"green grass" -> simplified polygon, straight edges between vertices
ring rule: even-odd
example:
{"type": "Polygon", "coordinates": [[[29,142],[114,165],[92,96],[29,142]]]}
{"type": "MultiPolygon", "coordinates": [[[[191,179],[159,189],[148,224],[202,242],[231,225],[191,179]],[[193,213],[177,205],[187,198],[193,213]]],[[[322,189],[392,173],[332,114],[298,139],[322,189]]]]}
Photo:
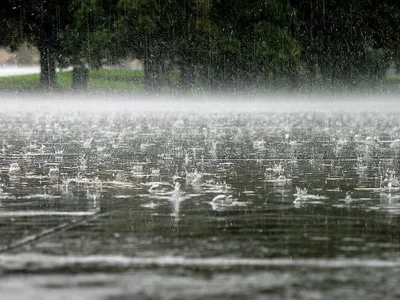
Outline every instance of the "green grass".
{"type": "Polygon", "coordinates": [[[100,69],[96,70],[90,70],[90,77],[88,87],[89,91],[93,90],[94,91],[112,91],[127,92],[143,90],[143,72],[138,70],[118,69],[100,69]]]}
{"type": "MultiPolygon", "coordinates": [[[[90,76],[88,84],[88,92],[129,92],[142,91],[144,88],[143,80],[144,81],[143,71],[124,69],[95,69],[90,71],[90,76]]],[[[25,92],[34,91],[40,91],[39,82],[40,77],[39,73],[34,75],[25,75],[4,77],[0,77],[0,91],[21,91],[25,92]]],[[[363,86],[359,87],[358,90],[362,91],[364,90],[392,92],[400,93],[400,77],[387,77],[383,82],[378,84],[367,83],[363,86]]],[[[72,71],[58,73],[57,78],[58,90],[63,91],[71,91],[72,71]]],[[[175,71],[170,73],[172,86],[179,89],[179,72],[175,71]]]]}
{"type": "Polygon", "coordinates": [[[385,85],[390,89],[395,91],[400,92],[400,76],[397,76],[393,77],[387,77],[385,80],[385,85]]]}
{"type": "MultiPolygon", "coordinates": [[[[143,72],[138,70],[116,69],[101,69],[97,70],[91,70],[88,85],[88,91],[108,91],[127,92],[143,90],[143,72]]],[[[39,84],[40,76],[38,73],[33,75],[24,75],[4,77],[0,77],[0,90],[5,91],[36,91],[40,90],[39,84]]],[[[71,91],[72,71],[67,72],[61,72],[57,74],[57,81],[58,89],[62,91],[71,91]]]]}
{"type": "Polygon", "coordinates": [[[12,76],[6,77],[0,77],[0,90],[7,90],[5,91],[14,90],[31,90],[36,89],[39,83],[39,75],[33,75],[12,76]]]}

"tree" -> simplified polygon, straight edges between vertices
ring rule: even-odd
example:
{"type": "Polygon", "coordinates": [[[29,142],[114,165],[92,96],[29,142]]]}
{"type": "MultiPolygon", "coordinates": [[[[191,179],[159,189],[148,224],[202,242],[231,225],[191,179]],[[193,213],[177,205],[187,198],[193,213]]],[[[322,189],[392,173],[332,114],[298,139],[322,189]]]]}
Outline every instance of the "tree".
{"type": "Polygon", "coordinates": [[[387,65],[387,61],[390,60],[400,66],[400,36],[399,32],[400,24],[400,2],[395,0],[386,0],[375,2],[371,1],[366,4],[367,14],[367,21],[374,43],[367,51],[367,55],[373,50],[372,73],[379,77],[383,76],[382,67],[387,65]]]}
{"type": "Polygon", "coordinates": [[[324,79],[346,85],[353,86],[362,80],[377,79],[382,78],[385,69],[388,65],[390,53],[390,44],[394,45],[399,26],[399,20],[395,13],[397,4],[395,0],[375,1],[368,1],[354,0],[350,1],[338,0],[331,1],[319,0],[291,0],[297,11],[301,23],[296,29],[295,37],[299,40],[304,50],[302,57],[314,76],[321,74],[324,79]]]}
{"type": "Polygon", "coordinates": [[[61,36],[64,29],[72,22],[73,12],[72,8],[73,0],[33,0],[29,1],[23,0],[9,0],[7,1],[2,1],[1,12],[2,16],[2,20],[6,25],[6,29],[1,32],[2,43],[10,46],[15,49],[23,42],[25,41],[37,47],[40,53],[40,64],[41,68],[40,79],[40,84],[43,88],[52,89],[56,84],[56,62],[61,49],[61,36]]]}
{"type": "Polygon", "coordinates": [[[210,1],[200,0],[180,0],[176,1],[177,9],[175,13],[174,20],[171,30],[172,34],[172,48],[170,52],[171,59],[177,66],[180,72],[180,79],[179,84],[181,89],[188,90],[198,87],[206,82],[206,78],[209,74],[207,68],[210,56],[213,51],[213,41],[218,30],[217,25],[210,20],[210,1]]]}
{"type": "Polygon", "coordinates": [[[119,34],[118,43],[126,53],[132,54],[143,61],[144,67],[145,85],[147,90],[154,90],[158,89],[168,81],[168,74],[166,74],[166,62],[169,56],[169,51],[171,48],[171,38],[172,33],[170,30],[174,20],[173,15],[173,10],[170,8],[176,3],[173,1],[163,0],[159,1],[153,0],[140,0],[136,1],[122,0],[118,3],[118,7],[119,18],[116,24],[116,27],[119,34]]]}
{"type": "Polygon", "coordinates": [[[118,3],[119,19],[116,27],[124,44],[120,44],[121,47],[144,62],[145,85],[148,90],[157,90],[166,86],[171,86],[170,75],[171,68],[178,68],[180,72],[179,86],[183,89],[190,89],[194,87],[197,79],[203,71],[207,61],[210,50],[210,35],[214,35],[215,27],[209,20],[209,1],[203,0],[140,0],[136,1],[122,0],[118,3]]]}
{"type": "Polygon", "coordinates": [[[294,16],[294,11],[288,1],[263,1],[257,0],[247,1],[219,0],[212,3],[212,19],[219,28],[211,61],[212,86],[230,90],[238,87],[249,86],[264,86],[266,79],[271,78],[294,77],[300,66],[300,53],[301,49],[299,44],[292,35],[291,28],[294,16]]]}
{"type": "Polygon", "coordinates": [[[16,15],[17,11],[14,8],[12,1],[0,1],[0,18],[1,22],[0,31],[0,46],[4,47],[8,47],[12,50],[15,51],[18,47],[23,41],[22,38],[21,29],[17,21],[16,15]]]}
{"type": "Polygon", "coordinates": [[[83,0],[74,3],[74,9],[73,22],[64,32],[62,38],[62,64],[66,66],[73,65],[72,80],[72,87],[75,89],[86,89],[88,78],[88,68],[99,68],[104,62],[113,63],[117,60],[118,52],[115,41],[115,37],[116,33],[113,29],[116,17],[116,6],[117,0],[83,0]]]}

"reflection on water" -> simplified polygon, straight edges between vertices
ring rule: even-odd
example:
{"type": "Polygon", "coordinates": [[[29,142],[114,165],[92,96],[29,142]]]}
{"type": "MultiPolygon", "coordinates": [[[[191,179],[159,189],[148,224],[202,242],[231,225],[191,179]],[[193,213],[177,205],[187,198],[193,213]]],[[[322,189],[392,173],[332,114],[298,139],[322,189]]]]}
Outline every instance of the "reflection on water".
{"type": "Polygon", "coordinates": [[[10,253],[25,252],[49,254],[53,257],[97,255],[121,255],[125,257],[156,259],[167,256],[198,260],[206,265],[207,259],[268,259],[272,262],[276,258],[298,261],[309,258],[345,261],[344,258],[357,258],[368,264],[372,259],[399,260],[399,242],[400,188],[398,177],[400,142],[400,119],[398,113],[342,113],[304,112],[216,113],[148,112],[136,113],[115,111],[108,113],[71,112],[63,113],[34,113],[24,112],[1,115],[0,132],[2,138],[0,156],[0,221],[1,251],[10,253]]]}

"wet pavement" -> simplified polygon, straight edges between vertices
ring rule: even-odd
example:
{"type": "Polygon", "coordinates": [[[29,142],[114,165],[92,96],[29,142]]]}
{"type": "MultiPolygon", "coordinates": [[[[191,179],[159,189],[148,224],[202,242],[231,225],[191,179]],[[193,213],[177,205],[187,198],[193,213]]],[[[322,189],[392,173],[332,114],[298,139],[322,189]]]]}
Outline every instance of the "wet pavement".
{"type": "Polygon", "coordinates": [[[128,106],[109,110],[107,105],[89,110],[79,107],[56,110],[41,102],[42,110],[35,110],[32,103],[18,107],[12,104],[9,111],[0,114],[0,183],[0,289],[7,299],[48,299],[72,297],[79,299],[255,299],[267,297],[273,299],[330,299],[341,297],[356,299],[374,299],[378,296],[389,298],[399,296],[396,280],[400,267],[399,242],[400,186],[397,179],[400,144],[400,111],[356,112],[312,110],[283,111],[269,107],[263,111],[209,111],[160,109],[146,102],[141,111],[128,106]]]}

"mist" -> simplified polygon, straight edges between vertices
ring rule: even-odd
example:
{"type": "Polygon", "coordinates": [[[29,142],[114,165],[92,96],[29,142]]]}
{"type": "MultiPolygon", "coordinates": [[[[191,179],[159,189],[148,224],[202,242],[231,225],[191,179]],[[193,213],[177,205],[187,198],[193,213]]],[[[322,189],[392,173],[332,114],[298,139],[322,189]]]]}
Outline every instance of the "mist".
{"type": "Polygon", "coordinates": [[[53,112],[83,111],[92,113],[117,112],[135,113],[144,112],[178,112],[211,114],[216,113],[256,113],[279,112],[305,112],[309,111],[328,112],[350,112],[354,113],[367,111],[371,112],[390,113],[399,111],[398,99],[397,95],[375,94],[316,93],[297,95],[290,93],[248,93],[244,92],[209,94],[211,93],[193,93],[170,95],[166,94],[152,95],[140,93],[133,94],[109,93],[87,94],[71,93],[10,93],[4,92],[0,94],[2,112],[24,111],[53,112]]]}

